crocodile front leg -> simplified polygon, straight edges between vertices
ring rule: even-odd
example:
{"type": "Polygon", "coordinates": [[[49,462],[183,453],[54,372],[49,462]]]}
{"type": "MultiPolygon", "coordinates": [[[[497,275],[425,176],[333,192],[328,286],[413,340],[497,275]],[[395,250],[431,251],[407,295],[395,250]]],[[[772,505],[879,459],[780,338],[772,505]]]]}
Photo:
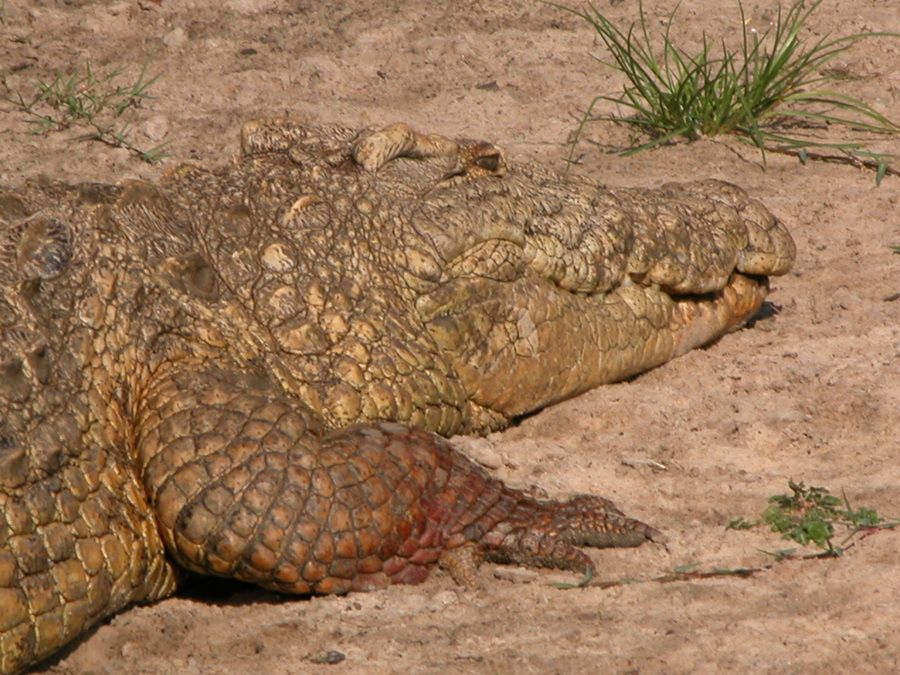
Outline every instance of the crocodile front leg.
{"type": "Polygon", "coordinates": [[[174,374],[152,387],[140,428],[139,450],[142,475],[171,554],[185,566],[203,573],[233,577],[279,591],[299,593],[340,593],[424,580],[433,564],[453,557],[450,552],[465,546],[482,558],[569,569],[592,570],[591,560],[576,545],[633,546],[661,535],[653,528],[626,517],[607,500],[583,496],[565,503],[536,500],[495,480],[438,436],[393,423],[361,424],[339,431],[324,432],[304,408],[269,388],[262,379],[207,370],[174,374]]]}

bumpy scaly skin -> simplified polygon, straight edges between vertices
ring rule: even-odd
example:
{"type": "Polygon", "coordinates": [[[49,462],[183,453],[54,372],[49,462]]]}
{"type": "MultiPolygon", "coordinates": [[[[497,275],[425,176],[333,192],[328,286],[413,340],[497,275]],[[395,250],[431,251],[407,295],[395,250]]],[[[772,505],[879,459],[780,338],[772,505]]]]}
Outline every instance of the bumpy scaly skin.
{"type": "Polygon", "coordinates": [[[536,500],[489,477],[438,436],[500,428],[515,416],[662,363],[747,321],[766,294],[766,276],[787,271],[795,250],[788,234],[764,208],[733,186],[708,181],[653,190],[616,190],[527,168],[509,169],[500,150],[490,144],[419,135],[403,125],[359,132],[270,121],[245,126],[242,157],[223,170],[179,166],[158,184],[66,185],[37,181],[0,193],[0,669],[14,673],[57,649],[98,620],[132,602],[152,601],[175,590],[178,565],[289,592],[328,593],[422,581],[435,561],[463,573],[473,558],[589,571],[593,563],[577,546],[631,546],[662,535],[598,497],[580,496],[563,503],[536,500]]]}

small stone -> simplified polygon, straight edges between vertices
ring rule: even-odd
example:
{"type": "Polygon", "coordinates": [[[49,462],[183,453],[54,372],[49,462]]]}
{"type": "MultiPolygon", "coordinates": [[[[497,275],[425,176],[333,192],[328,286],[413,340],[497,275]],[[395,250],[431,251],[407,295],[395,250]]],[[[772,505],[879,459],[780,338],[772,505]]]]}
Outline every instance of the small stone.
{"type": "Polygon", "coordinates": [[[142,128],[142,133],[149,139],[156,142],[161,141],[168,135],[169,125],[167,118],[161,115],[156,115],[145,121],[142,128]]]}
{"type": "Polygon", "coordinates": [[[163,37],[162,41],[167,48],[174,49],[180,47],[187,41],[188,37],[187,33],[184,28],[179,26],[175,28],[163,37]]]}
{"type": "Polygon", "coordinates": [[[449,606],[459,602],[459,598],[456,592],[449,590],[444,590],[434,595],[431,602],[428,606],[428,610],[432,612],[438,612],[443,610],[449,606]]]}
{"type": "Polygon", "coordinates": [[[311,663],[332,665],[337,664],[345,660],[346,656],[342,652],[335,650],[329,650],[329,651],[309,659],[311,663]]]}

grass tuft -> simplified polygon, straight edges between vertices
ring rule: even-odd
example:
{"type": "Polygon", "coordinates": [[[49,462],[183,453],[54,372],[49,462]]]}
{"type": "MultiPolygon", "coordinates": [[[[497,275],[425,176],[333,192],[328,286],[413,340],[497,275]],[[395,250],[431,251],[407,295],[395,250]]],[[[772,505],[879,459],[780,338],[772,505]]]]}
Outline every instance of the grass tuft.
{"type": "Polygon", "coordinates": [[[748,29],[743,7],[739,2],[742,25],[742,41],[739,49],[729,48],[724,41],[717,43],[704,35],[698,52],[691,54],[676,45],[671,34],[675,11],[667,18],[659,46],[650,34],[643,5],[639,3],[640,21],[623,32],[589,2],[583,11],[551,2],[545,3],[576,15],[591,24],[611,55],[612,61],[597,60],[623,73],[628,82],[620,96],[596,95],[579,124],[575,137],[576,143],[586,123],[600,120],[620,122],[639,127],[652,139],[630,148],[622,154],[629,155],[681,138],[691,140],[732,133],[760,150],[764,161],[766,151],[785,152],[806,160],[842,161],[875,170],[878,183],[888,173],[899,175],[886,161],[888,156],[864,151],[862,142],[822,142],[793,135],[792,130],[813,126],[840,125],[862,133],[899,134],[900,127],[860,99],[820,87],[824,82],[842,79],[845,75],[824,66],[864,38],[900,36],[889,32],[865,32],[837,38],[824,37],[809,44],[801,35],[804,25],[823,0],[807,5],[806,0],[797,0],[784,11],[779,7],[776,24],[762,35],[748,29]],[[630,116],[593,116],[594,107],[603,100],[631,110],[630,116]],[[822,149],[840,154],[823,156],[822,149]]]}
{"type": "Polygon", "coordinates": [[[75,141],[92,140],[101,142],[113,147],[126,149],[145,161],[152,163],[169,156],[163,150],[167,142],[144,151],[132,143],[129,138],[131,127],[126,112],[142,105],[143,101],[153,98],[147,91],[158,80],[159,75],[148,77],[146,63],[136,80],[124,85],[116,83],[124,73],[124,67],[119,67],[106,74],[97,74],[88,63],[83,70],[77,67],[69,76],[57,72],[52,82],[36,81],[37,93],[27,99],[20,91],[4,99],[24,114],[33,134],[46,134],[84,126],[88,128],[88,132],[73,139],[75,141]]]}

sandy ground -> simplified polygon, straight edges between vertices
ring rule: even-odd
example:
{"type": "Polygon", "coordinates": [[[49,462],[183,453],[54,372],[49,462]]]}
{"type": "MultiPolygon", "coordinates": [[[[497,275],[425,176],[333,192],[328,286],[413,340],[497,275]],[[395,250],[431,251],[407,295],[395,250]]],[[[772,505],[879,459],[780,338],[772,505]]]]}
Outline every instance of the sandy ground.
{"type": "MultiPolygon", "coordinates": [[[[770,495],[786,491],[789,478],[823,486],[888,514],[900,515],[900,258],[886,247],[900,242],[900,180],[890,176],[877,188],[869,171],[772,155],[765,170],[757,153],[730,140],[678,144],[625,159],[609,151],[629,134],[611,125],[593,125],[579,148],[581,164],[574,169],[614,185],[658,185],[668,180],[712,176],[743,185],[789,224],[800,251],[793,272],[774,281],[769,314],[749,328],[629,382],[603,388],[533,416],[506,432],[465,445],[505,480],[559,496],[592,490],[667,532],[670,544],[594,553],[602,580],[635,579],[640,583],[561,592],[548,584],[571,577],[559,573],[483,566],[480,588],[464,590],[438,571],[422,586],[299,601],[216,580],[194,593],[116,615],[40,672],[67,673],[554,673],[887,673],[900,671],[900,531],[882,532],[861,540],[840,559],[780,563],[748,578],[720,577],[661,583],[648,580],[693,562],[699,570],[761,566],[772,562],[763,552],[789,545],[765,530],[725,531],[730,519],[759,515],[770,495]]],[[[152,166],[97,143],[69,143],[77,131],[34,137],[8,104],[0,104],[0,182],[14,185],[37,172],[72,181],[154,177],[180,160],[221,163],[236,152],[239,124],[256,116],[291,116],[306,121],[362,125],[405,121],[422,130],[488,139],[506,148],[512,162],[538,161],[562,169],[577,116],[595,94],[617,92],[621,80],[590,56],[602,53],[589,27],[556,9],[525,0],[430,2],[224,0],[134,0],[120,1],[5,1],[0,30],[0,95],[33,91],[33,80],[88,62],[101,71],[123,64],[135,75],[149,58],[151,72],[163,74],[143,108],[134,111],[133,142],[148,147],[165,140],[174,158],[152,166]]],[[[861,43],[834,64],[851,76],[839,90],[864,98],[879,111],[900,117],[900,39],[861,43]]],[[[808,37],[872,30],[900,32],[895,0],[826,1],[810,21],[808,37]]],[[[740,25],[738,12],[711,0],[683,0],[674,36],[691,46],[702,33],[734,40],[740,25]]],[[[776,0],[749,0],[744,7],[752,29],[770,25],[776,0]]],[[[599,7],[622,26],[637,18],[637,2],[599,0],[599,7]]],[[[646,11],[653,27],[672,11],[674,1],[664,0],[646,11]]],[[[900,155],[900,138],[871,146],[900,155]]]]}

